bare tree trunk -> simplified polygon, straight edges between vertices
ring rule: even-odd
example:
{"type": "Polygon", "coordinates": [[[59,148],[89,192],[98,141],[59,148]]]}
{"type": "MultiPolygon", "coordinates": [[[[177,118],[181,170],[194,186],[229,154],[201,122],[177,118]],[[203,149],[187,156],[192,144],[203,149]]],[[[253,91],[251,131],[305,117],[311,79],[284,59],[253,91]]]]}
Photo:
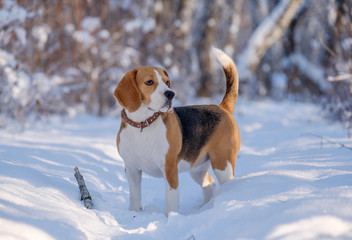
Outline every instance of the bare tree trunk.
{"type": "Polygon", "coordinates": [[[231,7],[235,12],[231,17],[231,22],[229,28],[229,32],[226,43],[225,44],[225,51],[231,56],[235,55],[237,44],[238,46],[238,37],[239,31],[241,27],[241,10],[243,6],[244,0],[237,0],[235,1],[234,1],[231,7]]]}
{"type": "Polygon", "coordinates": [[[207,0],[204,4],[203,8],[203,12],[201,17],[198,23],[200,30],[198,37],[195,41],[197,45],[196,47],[197,55],[199,58],[200,80],[200,85],[197,92],[197,95],[203,97],[209,97],[212,93],[211,89],[213,76],[212,73],[212,69],[210,55],[210,48],[214,42],[216,25],[217,22],[214,18],[214,9],[215,1],[207,0]]]}
{"type": "Polygon", "coordinates": [[[247,47],[239,57],[238,62],[238,67],[240,74],[240,78],[243,80],[249,79],[255,72],[261,60],[268,49],[278,40],[282,37],[285,31],[288,27],[298,11],[300,7],[305,0],[282,0],[274,9],[266,19],[258,26],[249,39],[247,47]]]}

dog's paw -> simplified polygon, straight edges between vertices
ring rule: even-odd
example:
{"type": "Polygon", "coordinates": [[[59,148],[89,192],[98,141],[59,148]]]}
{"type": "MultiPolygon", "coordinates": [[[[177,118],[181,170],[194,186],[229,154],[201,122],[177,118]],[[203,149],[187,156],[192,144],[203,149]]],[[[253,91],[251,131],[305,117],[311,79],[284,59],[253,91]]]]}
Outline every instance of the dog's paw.
{"type": "Polygon", "coordinates": [[[212,183],[205,187],[203,187],[203,202],[202,206],[206,205],[212,198],[214,194],[215,190],[215,182],[212,183]]]}

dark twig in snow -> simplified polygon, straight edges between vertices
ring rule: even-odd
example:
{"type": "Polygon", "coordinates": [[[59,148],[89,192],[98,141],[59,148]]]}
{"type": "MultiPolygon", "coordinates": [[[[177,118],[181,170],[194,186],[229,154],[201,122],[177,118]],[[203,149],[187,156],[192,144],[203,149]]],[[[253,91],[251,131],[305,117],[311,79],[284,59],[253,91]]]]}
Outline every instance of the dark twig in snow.
{"type": "Polygon", "coordinates": [[[330,143],[339,145],[341,148],[345,148],[351,150],[352,152],[352,147],[346,145],[342,143],[334,141],[326,137],[321,136],[316,134],[310,133],[305,133],[300,135],[303,136],[305,135],[317,137],[321,139],[321,147],[323,147],[323,140],[325,140],[325,141],[330,143]]]}
{"type": "Polygon", "coordinates": [[[90,209],[94,208],[93,207],[92,199],[89,193],[85,184],[84,178],[83,177],[79,171],[77,167],[75,167],[74,172],[75,170],[75,174],[74,175],[76,179],[79,186],[79,187],[81,194],[81,201],[84,201],[84,204],[86,208],[90,209]]]}
{"type": "Polygon", "coordinates": [[[194,235],[192,235],[186,240],[195,240],[195,239],[194,235]]]}

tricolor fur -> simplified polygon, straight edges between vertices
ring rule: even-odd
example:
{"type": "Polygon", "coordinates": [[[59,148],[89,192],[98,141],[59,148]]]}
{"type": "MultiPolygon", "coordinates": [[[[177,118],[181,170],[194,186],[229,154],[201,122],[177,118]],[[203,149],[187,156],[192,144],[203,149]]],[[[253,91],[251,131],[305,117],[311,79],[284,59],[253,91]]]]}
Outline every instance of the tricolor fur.
{"type": "Polygon", "coordinates": [[[208,172],[211,165],[218,180],[221,184],[233,178],[235,164],[240,145],[240,136],[238,128],[233,116],[238,94],[238,76],[235,64],[225,53],[214,47],[213,52],[222,65],[226,78],[226,93],[220,105],[200,105],[171,108],[174,95],[168,74],[165,70],[155,67],[140,67],[126,73],[115,89],[114,95],[125,110],[129,119],[138,123],[143,122],[156,112],[161,112],[160,117],[147,127],[142,130],[128,124],[126,120],[122,119],[117,138],[117,148],[125,163],[125,168],[130,190],[130,210],[137,211],[142,211],[141,198],[141,183],[142,171],[152,176],[165,178],[166,184],[166,216],[169,212],[178,210],[178,172],[189,170],[192,177],[203,189],[204,203],[208,202],[212,196],[215,184],[213,179],[208,172]]]}

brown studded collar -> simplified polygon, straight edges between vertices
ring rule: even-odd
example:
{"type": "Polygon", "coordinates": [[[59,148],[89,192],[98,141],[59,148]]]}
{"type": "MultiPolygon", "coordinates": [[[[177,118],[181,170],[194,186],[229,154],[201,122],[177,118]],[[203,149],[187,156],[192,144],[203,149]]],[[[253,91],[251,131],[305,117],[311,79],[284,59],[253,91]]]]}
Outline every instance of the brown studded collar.
{"type": "Polygon", "coordinates": [[[162,112],[156,112],[150,117],[144,121],[142,122],[135,122],[129,118],[128,117],[125,111],[125,109],[123,109],[121,113],[121,116],[125,119],[128,124],[134,127],[139,128],[142,133],[142,130],[147,127],[151,124],[158,118],[161,113],[162,112]]]}

